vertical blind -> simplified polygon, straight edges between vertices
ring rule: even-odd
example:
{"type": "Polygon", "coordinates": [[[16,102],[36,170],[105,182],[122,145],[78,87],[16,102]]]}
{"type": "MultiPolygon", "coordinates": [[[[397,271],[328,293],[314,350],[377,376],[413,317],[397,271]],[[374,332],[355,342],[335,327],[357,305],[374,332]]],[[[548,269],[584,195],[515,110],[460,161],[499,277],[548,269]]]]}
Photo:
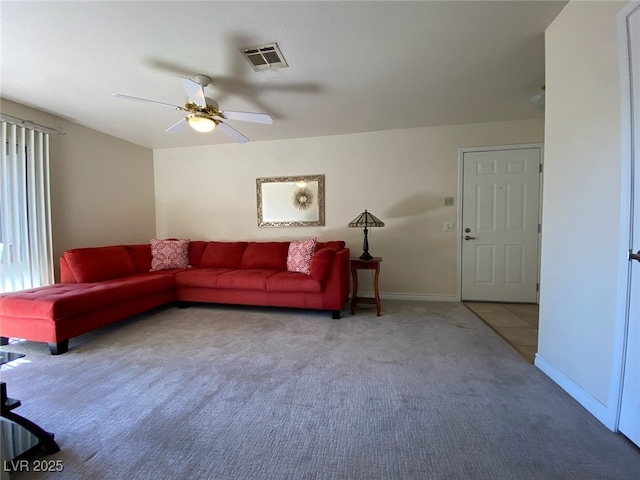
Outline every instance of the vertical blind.
{"type": "Polygon", "coordinates": [[[0,122],[3,150],[0,161],[0,292],[6,292],[20,290],[54,283],[50,204],[49,175],[49,134],[4,122],[0,122]]]}

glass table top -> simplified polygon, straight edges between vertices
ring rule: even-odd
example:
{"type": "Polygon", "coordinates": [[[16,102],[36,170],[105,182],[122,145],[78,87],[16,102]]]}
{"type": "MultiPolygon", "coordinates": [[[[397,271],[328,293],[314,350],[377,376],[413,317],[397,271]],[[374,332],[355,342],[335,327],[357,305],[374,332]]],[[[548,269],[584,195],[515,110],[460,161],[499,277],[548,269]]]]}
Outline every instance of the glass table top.
{"type": "Polygon", "coordinates": [[[0,351],[0,365],[16,360],[25,356],[24,354],[12,352],[0,351]]]}

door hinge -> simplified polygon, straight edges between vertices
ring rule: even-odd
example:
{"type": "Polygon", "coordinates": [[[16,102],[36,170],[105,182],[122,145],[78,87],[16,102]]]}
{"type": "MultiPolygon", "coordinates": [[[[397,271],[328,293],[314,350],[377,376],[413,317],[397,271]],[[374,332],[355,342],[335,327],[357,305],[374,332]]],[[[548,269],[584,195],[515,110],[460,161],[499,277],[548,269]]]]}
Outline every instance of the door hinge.
{"type": "Polygon", "coordinates": [[[538,282],[536,285],[536,292],[540,292],[539,291],[540,284],[538,282]]]}
{"type": "Polygon", "coordinates": [[[538,224],[538,233],[541,233],[541,224],[538,224]]]}
{"type": "Polygon", "coordinates": [[[539,164],[539,173],[542,173],[543,171],[543,164],[539,164]]]}

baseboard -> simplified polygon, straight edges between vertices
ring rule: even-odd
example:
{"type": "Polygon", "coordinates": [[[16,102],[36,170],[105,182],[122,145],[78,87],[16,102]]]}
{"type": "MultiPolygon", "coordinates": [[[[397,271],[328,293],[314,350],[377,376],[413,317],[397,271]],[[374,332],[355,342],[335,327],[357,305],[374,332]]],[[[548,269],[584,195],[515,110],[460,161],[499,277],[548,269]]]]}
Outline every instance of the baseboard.
{"type": "MultiPolygon", "coordinates": [[[[459,301],[459,298],[454,295],[444,295],[422,294],[391,293],[380,293],[380,297],[383,301],[384,299],[393,300],[423,301],[441,301],[454,302],[459,301]]],[[[361,292],[359,290],[358,296],[365,296],[373,297],[375,292],[369,291],[365,291],[361,292]]]]}
{"type": "Polygon", "coordinates": [[[615,432],[615,421],[611,418],[612,416],[608,408],[552,364],[539,354],[535,355],[534,365],[557,384],[575,400],[609,429],[615,432]]]}

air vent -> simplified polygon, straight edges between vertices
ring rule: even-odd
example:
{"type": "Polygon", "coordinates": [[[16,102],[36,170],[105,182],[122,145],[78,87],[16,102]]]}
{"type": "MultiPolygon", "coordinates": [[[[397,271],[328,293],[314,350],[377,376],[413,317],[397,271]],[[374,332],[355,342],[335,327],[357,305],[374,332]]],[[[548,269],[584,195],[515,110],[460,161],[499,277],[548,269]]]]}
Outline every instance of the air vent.
{"type": "Polygon", "coordinates": [[[288,66],[277,44],[274,43],[242,49],[242,53],[256,71],[266,70],[267,69],[286,68],[288,66]]]}

